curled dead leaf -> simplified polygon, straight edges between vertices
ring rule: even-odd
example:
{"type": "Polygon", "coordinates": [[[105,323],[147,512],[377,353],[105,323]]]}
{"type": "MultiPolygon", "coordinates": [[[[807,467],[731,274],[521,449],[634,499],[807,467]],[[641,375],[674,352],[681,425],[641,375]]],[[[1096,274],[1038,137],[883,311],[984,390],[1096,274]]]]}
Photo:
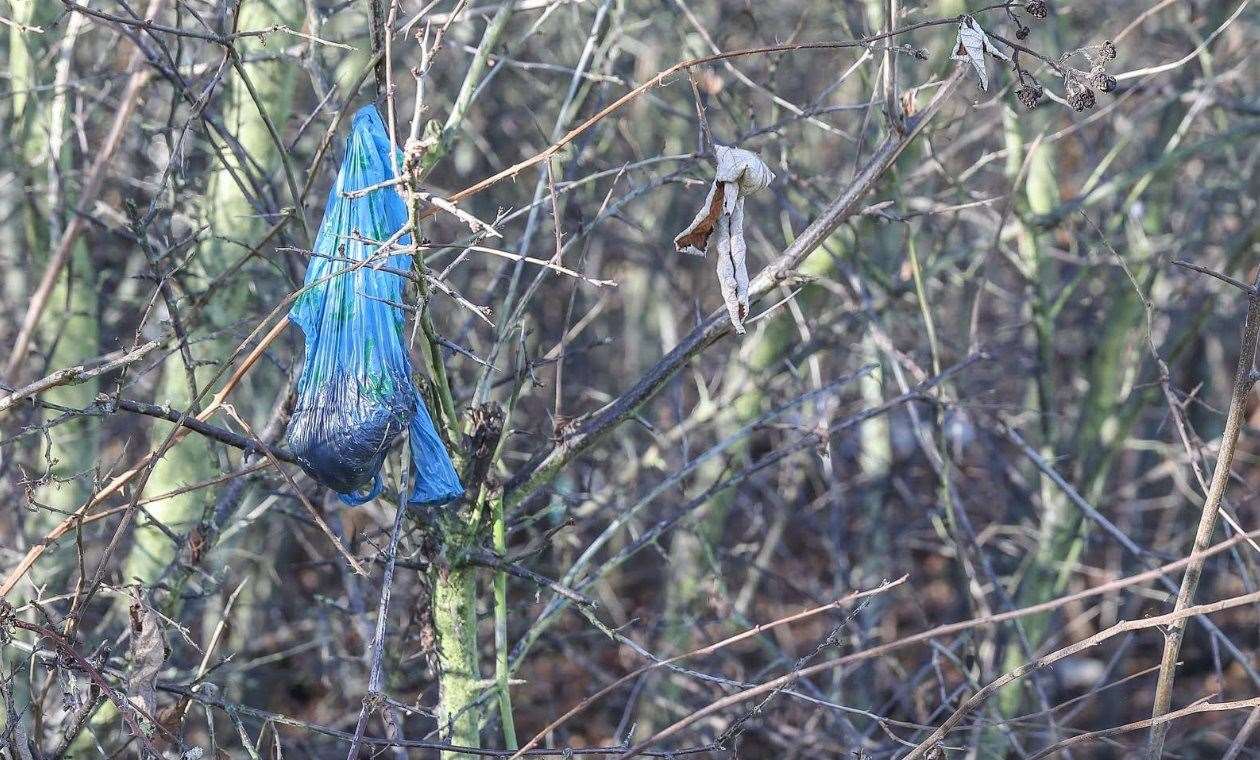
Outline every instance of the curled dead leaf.
{"type": "Polygon", "coordinates": [[[959,19],[958,36],[951,55],[952,60],[969,61],[975,70],[982,90],[987,91],[989,82],[985,52],[1005,62],[1011,62],[1010,56],[999,48],[995,47],[977,21],[970,15],[964,15],[959,19]]]}
{"type": "Polygon", "coordinates": [[[129,657],[131,664],[131,671],[128,678],[128,700],[151,716],[156,715],[156,680],[166,658],[166,644],[161,628],[159,615],[135,592],[129,609],[130,633],[129,657]]]}
{"type": "Polygon", "coordinates": [[[716,145],[717,164],[713,182],[703,205],[689,226],[674,239],[676,251],[704,256],[711,246],[718,254],[717,271],[719,282],[732,324],[739,335],[745,332],[743,324],[749,313],[749,280],[746,263],[746,243],[744,235],[744,200],[746,196],[768,187],[775,175],[756,154],[742,149],[716,145]]]}
{"type": "Polygon", "coordinates": [[[707,248],[709,239],[722,212],[724,191],[724,183],[714,182],[710,188],[705,204],[700,213],[685,232],[675,238],[676,249],[680,252],[703,256],[707,248]]]}
{"type": "Polygon", "coordinates": [[[900,94],[901,113],[907,118],[914,116],[918,111],[918,105],[916,95],[918,91],[910,90],[900,94]]]}

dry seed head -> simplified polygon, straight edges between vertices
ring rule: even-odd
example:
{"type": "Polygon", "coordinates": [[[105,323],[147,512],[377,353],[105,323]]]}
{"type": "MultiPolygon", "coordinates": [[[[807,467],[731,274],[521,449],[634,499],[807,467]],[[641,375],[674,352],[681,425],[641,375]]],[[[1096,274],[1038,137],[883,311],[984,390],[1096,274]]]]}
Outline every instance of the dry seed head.
{"type": "Polygon", "coordinates": [[[1020,87],[1016,91],[1016,95],[1021,104],[1030,111],[1039,105],[1042,95],[1042,91],[1040,87],[1033,85],[1028,85],[1020,87]]]}
{"type": "Polygon", "coordinates": [[[1099,91],[1108,93],[1113,92],[1117,89],[1118,85],[1117,79],[1113,76],[1109,74],[1100,66],[1094,68],[1090,75],[1090,84],[1099,91]]]}
{"type": "Polygon", "coordinates": [[[1068,77],[1067,82],[1067,101],[1070,107],[1079,112],[1093,108],[1096,103],[1095,95],[1092,89],[1074,77],[1068,77]]]}
{"type": "Polygon", "coordinates": [[[1031,16],[1038,19],[1046,19],[1048,16],[1048,3],[1043,0],[1030,0],[1024,4],[1024,10],[1031,16]]]}

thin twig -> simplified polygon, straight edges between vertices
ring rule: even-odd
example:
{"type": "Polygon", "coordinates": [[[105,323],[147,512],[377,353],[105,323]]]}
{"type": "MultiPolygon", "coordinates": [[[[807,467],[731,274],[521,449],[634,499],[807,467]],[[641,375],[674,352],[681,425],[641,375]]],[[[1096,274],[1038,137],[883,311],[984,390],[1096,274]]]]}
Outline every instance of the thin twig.
{"type": "MultiPolygon", "coordinates": [[[[1257,339],[1260,335],[1260,296],[1255,295],[1260,281],[1259,274],[1249,295],[1231,401],[1215,465],[1190,554],[1191,560],[1185,571],[1174,608],[1174,612],[1186,610],[1192,602],[1200,580],[1206,559],[1203,552],[1210,543],[1231,475],[1231,469],[1239,436],[1247,415],[1247,407],[1256,379],[1254,368],[1257,339]]],[[[1177,618],[1165,632],[1165,643],[1151,717],[1158,718],[1167,713],[1171,704],[1176,665],[1185,629],[1185,618],[1177,618]]],[[[1162,755],[1168,724],[1163,722],[1152,725],[1146,755],[1148,759],[1158,760],[1162,755]]]]}
{"type": "MultiPolygon", "coordinates": [[[[960,706],[926,739],[921,742],[901,760],[922,760],[942,742],[947,734],[953,730],[968,714],[978,708],[990,697],[1007,684],[1015,681],[1036,670],[1041,669],[1070,656],[1089,649],[1121,633],[1179,624],[1183,626],[1186,619],[1193,616],[1210,614],[1260,602],[1260,590],[1211,603],[1187,607],[1162,615],[1134,620],[1122,621],[1078,642],[1045,655],[1003,675],[982,688],[960,706]]],[[[1156,723],[1156,727],[1163,725],[1167,723],[1156,723]]]]}
{"type": "MultiPolygon", "coordinates": [[[[363,738],[368,716],[373,708],[378,705],[383,683],[383,669],[382,665],[385,633],[388,623],[389,606],[392,593],[393,581],[402,526],[407,509],[404,499],[400,497],[400,502],[396,511],[390,541],[385,558],[385,567],[379,601],[375,632],[369,648],[370,666],[368,688],[363,700],[353,739],[347,756],[347,760],[355,760],[358,756],[359,745],[363,738]]],[[[406,487],[400,487],[400,494],[406,494],[406,487]]]]}
{"type": "MultiPolygon", "coordinates": [[[[109,132],[95,152],[95,158],[79,193],[77,211],[72,217],[44,271],[28,305],[3,373],[12,383],[16,381],[36,327],[62,270],[68,262],[75,243],[85,228],[88,214],[102,187],[108,169],[128,127],[132,125],[132,115],[143,89],[154,73],[150,67],[141,65],[144,54],[138,47],[129,55],[127,67],[131,72],[109,132]]],[[[164,7],[166,0],[150,0],[145,16],[147,20],[153,19],[164,7]]]]}

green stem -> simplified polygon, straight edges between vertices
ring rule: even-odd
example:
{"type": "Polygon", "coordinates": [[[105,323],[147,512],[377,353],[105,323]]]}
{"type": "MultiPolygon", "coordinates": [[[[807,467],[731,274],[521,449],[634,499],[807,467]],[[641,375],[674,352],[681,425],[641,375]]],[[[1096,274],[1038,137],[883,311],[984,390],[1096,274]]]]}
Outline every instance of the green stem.
{"type": "MultiPolygon", "coordinates": [[[[439,520],[435,528],[437,540],[447,553],[452,565],[435,568],[431,574],[433,623],[438,644],[439,694],[437,709],[440,730],[452,744],[479,748],[478,668],[475,570],[460,557],[460,549],[469,543],[483,513],[485,496],[477,493],[472,519],[463,514],[439,520]]],[[[463,122],[485,73],[490,54],[497,45],[513,12],[514,3],[504,3],[487,26],[439,138],[420,156],[404,160],[405,189],[419,192],[424,175],[447,154],[463,122]]],[[[430,370],[435,400],[449,442],[460,441],[460,428],[448,374],[442,361],[442,349],[427,309],[430,293],[424,279],[425,263],[419,254],[415,260],[419,274],[420,325],[424,336],[422,350],[430,370]]],[[[496,616],[496,644],[503,653],[496,657],[496,673],[500,670],[498,658],[506,656],[506,581],[500,573],[495,580],[496,616]]],[[[515,737],[505,673],[498,689],[506,739],[515,747],[515,737]]],[[[421,240],[417,221],[422,218],[419,194],[409,192],[410,226],[413,240],[421,240]]],[[[494,500],[496,537],[502,528],[502,499],[494,500]]],[[[461,753],[443,752],[441,757],[462,760],[461,753]]]]}
{"type": "MultiPolygon", "coordinates": [[[[509,648],[507,632],[507,596],[506,592],[507,574],[503,569],[495,572],[494,589],[495,674],[501,723],[506,747],[515,750],[519,745],[514,724],[509,687],[509,648]]],[[[493,503],[493,548],[499,556],[507,556],[506,529],[502,498],[494,498],[493,503]]]]}
{"type": "Polygon", "coordinates": [[[424,156],[422,167],[427,172],[448,153],[471,105],[483,78],[491,53],[498,44],[513,12],[515,3],[505,1],[488,24],[467,71],[436,145],[424,156]]]}
{"type": "MultiPolygon", "coordinates": [[[[474,571],[469,565],[435,567],[432,576],[432,608],[440,676],[437,716],[441,735],[450,743],[465,747],[479,747],[478,714],[475,705],[480,692],[477,656],[474,571]]],[[[439,529],[448,536],[461,531],[462,527],[444,519],[439,529]]],[[[442,760],[464,760],[464,754],[457,752],[442,752],[442,760]]]]}

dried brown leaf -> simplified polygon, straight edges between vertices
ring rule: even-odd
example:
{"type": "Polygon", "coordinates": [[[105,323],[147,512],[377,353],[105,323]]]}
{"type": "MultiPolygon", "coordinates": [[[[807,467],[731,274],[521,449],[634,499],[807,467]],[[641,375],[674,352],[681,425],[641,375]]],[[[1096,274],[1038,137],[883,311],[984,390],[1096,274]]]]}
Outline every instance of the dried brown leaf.
{"type": "Polygon", "coordinates": [[[721,183],[715,182],[711,187],[704,207],[686,230],[675,238],[675,245],[678,252],[704,256],[708,245],[709,239],[722,212],[724,191],[721,183]]]}
{"type": "Polygon", "coordinates": [[[982,90],[987,91],[989,82],[985,52],[999,59],[1010,62],[1010,56],[1000,49],[994,46],[976,20],[971,15],[965,15],[959,20],[958,37],[951,56],[952,60],[969,61],[975,70],[982,90]]]}
{"type": "Polygon", "coordinates": [[[156,680],[165,660],[166,646],[160,623],[160,616],[136,593],[129,608],[130,632],[129,658],[131,663],[131,670],[128,680],[128,698],[131,703],[141,708],[150,716],[156,715],[156,680]]]}
{"type": "Polygon", "coordinates": [[[744,334],[743,322],[749,315],[749,277],[747,272],[743,206],[745,197],[767,187],[774,180],[774,174],[756,154],[746,150],[716,145],[717,162],[714,179],[704,204],[688,228],[674,239],[677,251],[704,255],[712,245],[718,254],[717,271],[720,287],[733,325],[737,333],[744,334]]]}

